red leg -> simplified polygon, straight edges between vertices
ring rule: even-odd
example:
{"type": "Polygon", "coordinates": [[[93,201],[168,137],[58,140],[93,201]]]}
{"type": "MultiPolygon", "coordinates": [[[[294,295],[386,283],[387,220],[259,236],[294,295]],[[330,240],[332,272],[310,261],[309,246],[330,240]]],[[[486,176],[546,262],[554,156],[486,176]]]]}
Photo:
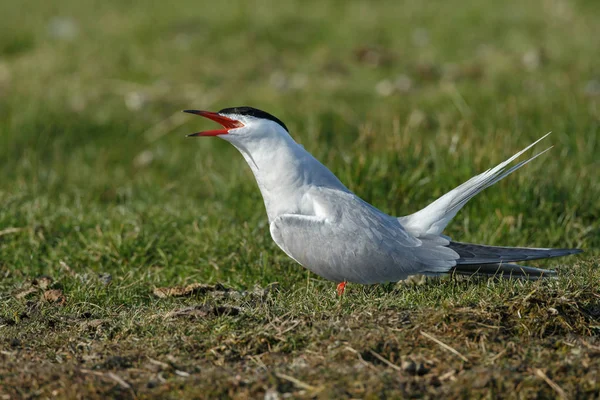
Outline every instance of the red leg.
{"type": "Polygon", "coordinates": [[[347,282],[345,281],[340,283],[337,286],[337,292],[338,296],[342,296],[344,294],[345,288],[347,284],[347,282]]]}

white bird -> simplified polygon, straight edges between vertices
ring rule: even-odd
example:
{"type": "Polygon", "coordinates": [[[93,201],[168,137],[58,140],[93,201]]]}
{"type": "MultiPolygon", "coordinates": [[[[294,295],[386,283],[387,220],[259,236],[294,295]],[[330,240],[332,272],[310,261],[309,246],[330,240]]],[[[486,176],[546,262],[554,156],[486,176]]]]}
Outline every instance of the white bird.
{"type": "Polygon", "coordinates": [[[565,249],[498,247],[457,242],[442,234],[445,227],[468,200],[548,150],[542,152],[509,168],[509,164],[547,135],[500,164],[472,178],[414,214],[401,217],[390,216],[366,202],[353,193],[329,170],[293,139],[284,123],[266,112],[250,107],[234,107],[215,112],[192,110],[184,111],[205,117],[221,124],[223,129],[199,132],[187,136],[217,136],[229,142],[240,151],[253,172],[264,200],[273,240],[289,257],[316,274],[338,283],[338,294],[343,293],[346,282],[368,284],[399,281],[415,274],[438,275],[449,273],[510,276],[533,279],[555,275],[554,271],[517,265],[511,263],[580,253],[580,249],[565,249]]]}

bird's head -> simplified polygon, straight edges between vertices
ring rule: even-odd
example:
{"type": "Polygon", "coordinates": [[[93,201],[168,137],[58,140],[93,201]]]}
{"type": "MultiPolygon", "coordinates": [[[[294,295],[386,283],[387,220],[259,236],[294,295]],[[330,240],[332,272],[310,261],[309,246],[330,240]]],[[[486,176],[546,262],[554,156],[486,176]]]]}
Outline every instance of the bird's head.
{"type": "Polygon", "coordinates": [[[245,106],[221,109],[219,112],[214,112],[195,110],[185,110],[184,112],[195,114],[212,120],[220,124],[224,128],[214,130],[202,131],[188,135],[189,137],[210,136],[218,136],[229,141],[237,141],[255,138],[268,134],[288,133],[288,129],[283,122],[269,113],[250,107],[245,106]]]}

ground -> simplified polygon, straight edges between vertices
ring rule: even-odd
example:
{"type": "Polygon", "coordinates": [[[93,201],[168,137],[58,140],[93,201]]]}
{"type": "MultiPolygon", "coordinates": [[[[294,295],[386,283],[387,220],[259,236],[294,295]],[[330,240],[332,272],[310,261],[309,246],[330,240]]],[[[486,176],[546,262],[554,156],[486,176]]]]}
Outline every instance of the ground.
{"type": "Polygon", "coordinates": [[[402,2],[216,2],[30,1],[5,3],[0,18],[0,399],[39,398],[325,398],[592,398],[600,396],[600,108],[600,3],[593,1],[538,0],[527,2],[406,1],[402,2]],[[500,162],[550,131],[554,132],[535,149],[555,148],[471,201],[444,232],[457,240],[497,245],[583,248],[584,254],[534,264],[558,269],[558,279],[533,282],[452,277],[370,286],[349,284],[343,297],[336,296],[336,283],[323,280],[295,264],[272,243],[261,198],[248,167],[232,147],[216,138],[186,139],[185,134],[214,127],[211,122],[179,112],[191,108],[213,110],[247,104],[270,112],[286,122],[293,136],[361,197],[394,216],[412,213],[472,176],[500,162]]]}

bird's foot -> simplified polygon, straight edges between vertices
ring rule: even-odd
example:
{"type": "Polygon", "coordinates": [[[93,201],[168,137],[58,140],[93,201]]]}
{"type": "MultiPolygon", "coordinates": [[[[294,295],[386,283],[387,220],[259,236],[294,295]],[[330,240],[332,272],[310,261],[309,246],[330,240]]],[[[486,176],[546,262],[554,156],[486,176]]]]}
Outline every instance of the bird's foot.
{"type": "Polygon", "coordinates": [[[342,296],[344,294],[345,288],[347,284],[347,282],[345,281],[340,283],[337,286],[337,292],[338,296],[342,296]]]}

